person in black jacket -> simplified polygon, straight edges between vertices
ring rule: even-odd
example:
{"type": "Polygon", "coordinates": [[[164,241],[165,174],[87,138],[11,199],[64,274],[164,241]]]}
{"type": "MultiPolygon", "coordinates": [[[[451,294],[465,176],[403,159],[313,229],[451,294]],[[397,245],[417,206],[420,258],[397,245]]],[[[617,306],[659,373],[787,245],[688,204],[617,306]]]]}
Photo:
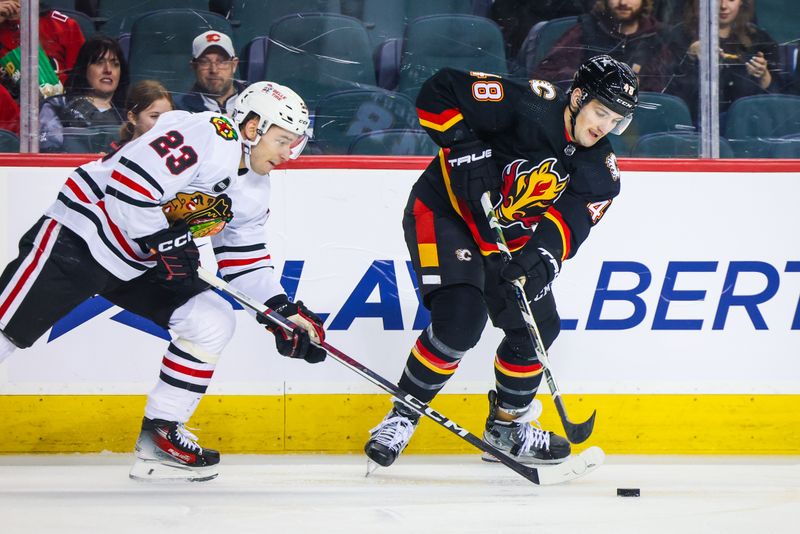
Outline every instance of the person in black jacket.
{"type": "MultiPolygon", "coordinates": [[[[630,122],[638,101],[638,82],[630,67],[606,55],[591,58],[580,67],[566,96],[552,83],[537,79],[523,84],[484,73],[442,69],[424,83],[416,101],[420,123],[442,149],[413,186],[403,217],[405,236],[424,306],[431,310],[431,322],[410,350],[398,387],[422,402],[430,402],[456,371],[464,354],[478,343],[488,318],[505,333],[494,358],[496,390],[489,393],[490,408],[483,439],[490,445],[516,457],[522,463],[542,464],[564,462],[572,450],[564,438],[529,424],[540,415],[543,406],[535,398],[543,373],[511,283],[521,279],[546,350],[559,334],[560,321],[551,287],[565,260],[572,258],[620,191],[620,174],[607,133],[621,133],[630,122]],[[494,235],[479,201],[488,191],[512,257],[504,263],[494,235]]],[[[408,443],[420,416],[398,398],[382,423],[373,428],[364,452],[378,465],[390,466],[408,443]]]]}
{"type": "MultiPolygon", "coordinates": [[[[780,73],[781,69],[777,44],[767,32],[752,23],[756,0],[720,0],[719,21],[719,108],[721,113],[726,112],[733,101],[741,97],[759,94],[778,92],[781,87],[780,73]]],[[[676,62],[673,80],[668,84],[667,91],[683,98],[689,105],[693,118],[697,119],[699,100],[698,54],[700,47],[698,36],[698,2],[696,0],[688,6],[684,24],[674,27],[671,38],[671,45],[676,62]]]]}

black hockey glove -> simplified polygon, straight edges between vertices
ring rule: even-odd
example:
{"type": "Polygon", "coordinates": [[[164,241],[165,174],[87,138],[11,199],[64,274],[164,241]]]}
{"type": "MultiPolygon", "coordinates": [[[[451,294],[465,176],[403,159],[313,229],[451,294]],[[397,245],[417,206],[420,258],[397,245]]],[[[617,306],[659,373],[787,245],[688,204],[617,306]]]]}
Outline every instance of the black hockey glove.
{"type": "Polygon", "coordinates": [[[328,354],[325,350],[312,344],[312,340],[318,343],[324,342],[325,334],[322,322],[318,316],[305,307],[302,301],[290,302],[285,294],[280,294],[269,299],[265,305],[292,322],[297,326],[291,333],[281,327],[258,315],[257,319],[259,323],[264,324],[267,330],[274,334],[276,341],[276,348],[281,355],[292,358],[301,358],[310,363],[317,363],[323,361],[328,354]]]}
{"type": "Polygon", "coordinates": [[[483,192],[499,190],[501,182],[500,175],[492,158],[492,149],[486,144],[481,141],[473,141],[455,145],[451,148],[447,159],[451,167],[450,173],[452,189],[457,196],[464,200],[475,202],[479,202],[483,192]]]}
{"type": "Polygon", "coordinates": [[[558,274],[560,267],[556,259],[547,251],[543,248],[534,248],[511,257],[511,261],[503,265],[500,271],[500,275],[507,284],[503,284],[507,287],[508,294],[513,298],[514,290],[510,283],[525,276],[525,291],[529,298],[536,298],[555,278],[558,274]]]}
{"type": "Polygon", "coordinates": [[[189,285],[193,284],[198,278],[197,269],[200,263],[199,258],[199,252],[186,222],[180,219],[170,227],[143,238],[137,240],[143,247],[156,255],[155,277],[159,280],[170,284],[189,285]]]}

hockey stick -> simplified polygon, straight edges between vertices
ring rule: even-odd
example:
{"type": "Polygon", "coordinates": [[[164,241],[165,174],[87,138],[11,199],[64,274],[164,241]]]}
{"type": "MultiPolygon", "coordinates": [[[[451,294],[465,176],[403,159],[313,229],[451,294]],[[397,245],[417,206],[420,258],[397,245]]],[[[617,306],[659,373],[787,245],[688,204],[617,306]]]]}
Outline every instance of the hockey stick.
{"type": "MultiPolygon", "coordinates": [[[[492,455],[508,467],[535,484],[540,485],[555,484],[575,479],[597,468],[604,461],[604,452],[598,447],[592,447],[580,454],[572,456],[561,464],[549,465],[537,468],[524,465],[502,452],[487,444],[481,439],[458,425],[423,402],[409,394],[363,365],[326,342],[316,344],[325,350],[332,358],[368,380],[385,391],[402,400],[416,411],[429,418],[482,451],[492,455]]],[[[284,317],[241,292],[217,276],[201,267],[197,271],[200,278],[213,287],[230,296],[243,305],[288,331],[292,331],[296,326],[284,317]]]]}
{"type": "MultiPolygon", "coordinates": [[[[588,420],[582,423],[574,423],[569,420],[562,398],[551,371],[551,365],[540,334],[525,293],[524,284],[520,278],[512,283],[515,289],[516,300],[521,314],[524,320],[538,359],[542,365],[544,374],[567,437],[571,443],[582,443],[591,435],[595,421],[596,409],[588,420]]],[[[511,262],[511,254],[490,199],[490,195],[487,191],[481,198],[481,205],[487,218],[489,225],[495,232],[497,246],[505,263],[511,262]]]]}

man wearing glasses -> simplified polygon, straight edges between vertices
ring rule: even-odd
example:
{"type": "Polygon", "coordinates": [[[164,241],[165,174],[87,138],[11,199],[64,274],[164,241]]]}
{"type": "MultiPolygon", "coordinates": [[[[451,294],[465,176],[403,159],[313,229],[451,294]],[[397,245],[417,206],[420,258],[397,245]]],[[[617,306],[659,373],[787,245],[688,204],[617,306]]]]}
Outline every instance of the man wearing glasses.
{"type": "Polygon", "coordinates": [[[186,93],[178,95],[175,100],[177,109],[195,112],[212,111],[229,115],[232,111],[237,96],[245,87],[244,83],[234,80],[234,76],[238,62],[231,39],[228,35],[214,30],[210,30],[199,35],[194,39],[192,47],[193,57],[191,64],[196,77],[196,81],[192,88],[186,93]]]}

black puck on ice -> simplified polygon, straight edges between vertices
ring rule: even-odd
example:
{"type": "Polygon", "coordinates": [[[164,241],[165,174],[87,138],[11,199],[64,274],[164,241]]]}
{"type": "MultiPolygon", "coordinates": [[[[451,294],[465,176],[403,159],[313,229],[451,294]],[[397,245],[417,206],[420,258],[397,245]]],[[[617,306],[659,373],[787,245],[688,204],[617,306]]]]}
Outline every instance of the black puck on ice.
{"type": "Polygon", "coordinates": [[[617,488],[617,496],[624,497],[640,497],[640,488],[617,488]]]}

